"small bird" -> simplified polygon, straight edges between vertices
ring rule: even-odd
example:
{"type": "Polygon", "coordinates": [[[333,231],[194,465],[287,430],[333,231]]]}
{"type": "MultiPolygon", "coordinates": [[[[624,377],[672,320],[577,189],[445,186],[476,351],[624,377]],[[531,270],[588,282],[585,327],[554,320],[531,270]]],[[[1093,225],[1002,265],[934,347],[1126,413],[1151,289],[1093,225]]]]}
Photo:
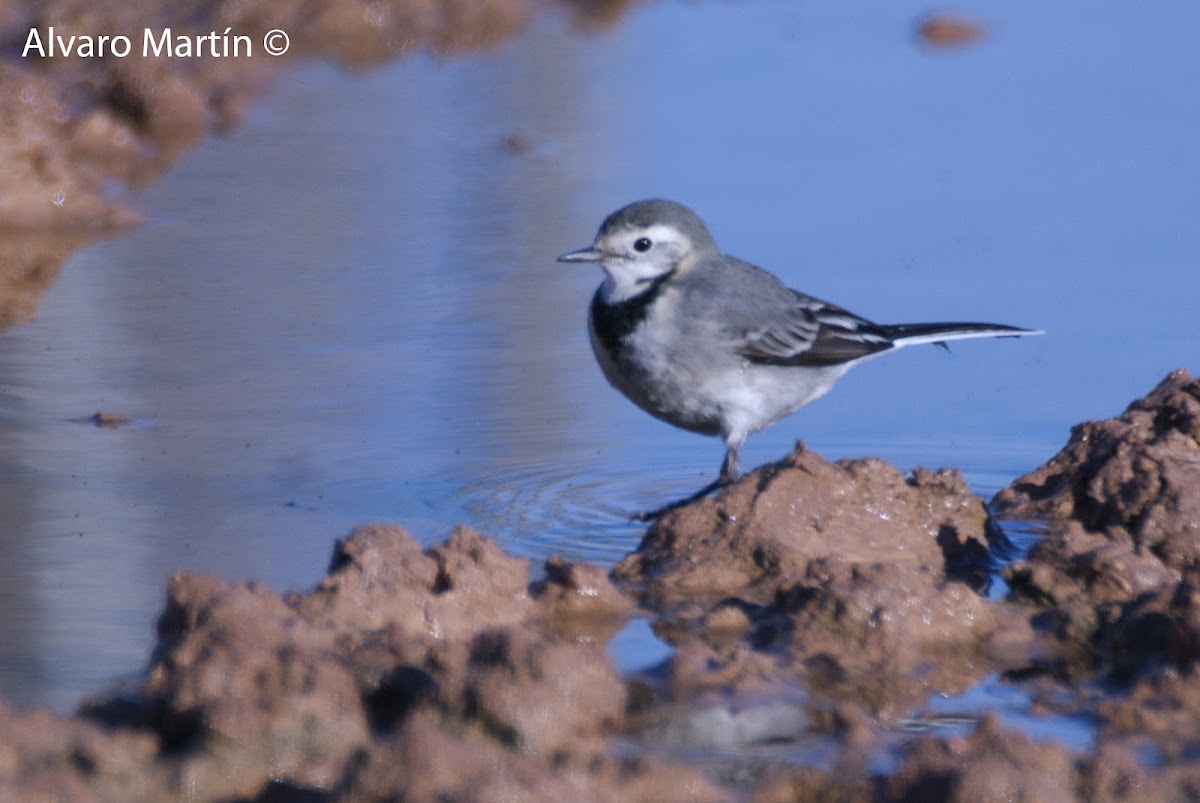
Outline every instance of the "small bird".
{"type": "Polygon", "coordinates": [[[829,303],[791,289],[771,273],[720,251],[704,222],[690,209],[673,201],[654,199],[637,201],[610,214],[601,225],[592,246],[561,255],[558,261],[597,263],[605,274],[589,308],[589,334],[595,356],[608,382],[650,415],[683,429],[722,438],[727,451],[717,480],[689,498],[640,517],[650,519],[736,480],[740,476],[739,451],[748,436],[784,418],[825,394],[850,368],[898,347],[972,338],[1035,335],[1043,331],[986,323],[876,324],[829,303]]]}

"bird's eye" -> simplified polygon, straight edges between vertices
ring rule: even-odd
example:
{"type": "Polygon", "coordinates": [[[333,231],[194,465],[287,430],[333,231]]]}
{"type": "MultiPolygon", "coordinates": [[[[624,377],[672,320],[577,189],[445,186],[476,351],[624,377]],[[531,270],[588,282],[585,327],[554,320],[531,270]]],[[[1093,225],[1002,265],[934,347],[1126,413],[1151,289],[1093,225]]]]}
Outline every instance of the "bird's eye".
{"type": "Polygon", "coordinates": [[[634,250],[641,253],[648,251],[652,246],[652,242],[649,238],[642,237],[635,241],[633,245],[634,250]]]}

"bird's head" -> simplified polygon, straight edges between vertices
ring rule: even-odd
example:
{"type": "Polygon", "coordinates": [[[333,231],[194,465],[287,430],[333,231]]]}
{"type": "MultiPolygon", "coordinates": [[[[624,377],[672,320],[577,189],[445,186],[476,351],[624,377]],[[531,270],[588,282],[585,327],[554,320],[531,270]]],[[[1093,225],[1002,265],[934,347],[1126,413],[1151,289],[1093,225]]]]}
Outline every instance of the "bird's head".
{"type": "Polygon", "coordinates": [[[688,208],[672,201],[653,199],[635,202],[612,213],[602,223],[594,241],[590,247],[567,253],[557,259],[562,262],[590,262],[599,264],[606,274],[601,290],[603,298],[610,303],[617,303],[637,296],[687,270],[699,257],[716,252],[715,242],[702,221],[688,208]]]}

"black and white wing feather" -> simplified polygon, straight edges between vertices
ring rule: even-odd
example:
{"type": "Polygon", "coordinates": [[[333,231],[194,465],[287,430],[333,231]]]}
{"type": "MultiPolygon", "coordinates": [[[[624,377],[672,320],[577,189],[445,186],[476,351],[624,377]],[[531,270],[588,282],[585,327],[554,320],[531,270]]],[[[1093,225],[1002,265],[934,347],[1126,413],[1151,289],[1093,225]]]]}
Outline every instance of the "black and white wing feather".
{"type": "Polygon", "coordinates": [[[785,315],[748,332],[739,349],[741,356],[754,363],[783,366],[829,366],[850,362],[891,348],[896,344],[886,329],[836,306],[790,290],[793,299],[785,315]]]}
{"type": "Polygon", "coordinates": [[[723,256],[718,262],[698,267],[683,276],[694,292],[689,314],[701,320],[722,321],[721,341],[732,344],[737,355],[754,364],[818,368],[843,365],[899,347],[922,344],[945,345],[946,341],[965,339],[1043,334],[1039,331],[988,323],[929,323],[885,325],[872,322],[838,306],[788,288],[778,278],[746,262],[723,256]],[[728,278],[731,269],[736,269],[736,284],[731,288],[728,278]]]}

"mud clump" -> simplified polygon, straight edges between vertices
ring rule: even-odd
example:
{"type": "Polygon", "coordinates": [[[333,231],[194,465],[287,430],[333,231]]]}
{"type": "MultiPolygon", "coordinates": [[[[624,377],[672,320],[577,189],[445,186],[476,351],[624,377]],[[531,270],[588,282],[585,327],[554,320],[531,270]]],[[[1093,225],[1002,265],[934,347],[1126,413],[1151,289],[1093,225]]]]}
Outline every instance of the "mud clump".
{"type": "Polygon", "coordinates": [[[879,459],[827,462],[801,445],[784,461],[758,470],[716,497],[670,513],[650,529],[639,548],[617,567],[613,576],[637,589],[643,605],[660,613],[656,631],[676,649],[667,673],[666,694],[676,700],[694,698],[707,690],[751,694],[793,685],[844,703],[863,706],[874,716],[900,716],[934,690],[964,689],[985,671],[990,643],[1000,631],[1028,633],[1013,609],[987,602],[978,592],[990,558],[988,513],[957,471],[917,471],[908,479],[879,459]]]}
{"type": "Polygon", "coordinates": [[[1045,520],[1055,523],[1077,521],[1085,531],[1102,534],[1109,541],[1125,543],[1139,551],[1153,555],[1175,571],[1200,564],[1200,424],[1200,383],[1181,368],[1167,376],[1148,396],[1132,403],[1120,417],[1076,426],[1067,445],[1045,465],[1017,480],[993,499],[993,508],[1005,517],[1045,520]]]}
{"type": "Polygon", "coordinates": [[[1104,680],[1122,692],[1088,707],[1100,724],[1100,749],[1089,782],[1103,786],[1122,772],[1100,761],[1106,757],[1141,756],[1122,760],[1135,770],[1151,754],[1156,768],[1154,783],[1139,781],[1155,798],[1189,799],[1200,786],[1200,771],[1192,757],[1200,732],[1195,712],[1200,706],[1200,428],[1200,381],[1179,369],[1116,418],[1076,425],[1067,444],[1055,457],[996,496],[991,505],[998,516],[1039,522],[1047,534],[1025,557],[1004,570],[1014,598],[1030,607],[1032,623],[1059,643],[1063,652],[1040,669],[1070,685],[1104,680]]]}
{"type": "Polygon", "coordinates": [[[125,729],[116,731],[85,721],[56,717],[44,711],[20,713],[0,701],[0,799],[7,801],[76,800],[151,800],[167,783],[166,767],[154,765],[159,743],[152,734],[125,729]]]}
{"type": "Polygon", "coordinates": [[[527,564],[465,527],[428,549],[394,526],[363,526],[337,545],[325,580],[308,593],[278,594],[257,584],[182,573],[171,578],[149,669],[135,690],[90,700],[75,719],[0,709],[0,799],[201,800],[569,799],[574,800],[1192,800],[1200,786],[1200,564],[1195,555],[1200,382],[1178,371],[1116,419],[1079,425],[1062,453],[996,497],[996,512],[1041,522],[1047,537],[1006,570],[1011,600],[982,596],[995,556],[1009,545],[958,472],[917,470],[907,477],[878,459],[827,462],[801,445],[786,459],[752,473],[722,493],[665,515],[613,572],[553,557],[536,579],[527,564]],[[1042,742],[964,704],[977,725],[939,732],[933,695],[964,692],[989,676],[1028,698],[1020,714],[1073,717],[1073,746],[1042,742]],[[645,616],[672,653],[662,663],[621,678],[605,654],[608,640],[634,616],[645,616]]]}
{"type": "Polygon", "coordinates": [[[650,529],[639,547],[615,569],[615,577],[645,585],[645,596],[659,605],[736,592],[764,600],[788,584],[788,580],[804,573],[815,562],[836,560],[847,565],[886,564],[945,578],[946,574],[968,576],[974,566],[987,564],[988,546],[985,530],[988,516],[981,500],[972,493],[958,472],[917,470],[909,479],[879,459],[844,460],[832,465],[801,444],[783,461],[757,470],[713,499],[706,499],[667,514],[650,529]]]}
{"type": "Polygon", "coordinates": [[[74,423],[89,424],[96,427],[106,429],[117,429],[134,424],[134,419],[121,413],[110,411],[99,411],[90,416],[66,419],[74,423]]]}
{"type": "Polygon", "coordinates": [[[908,479],[877,459],[830,464],[801,447],[785,461],[757,472],[718,498],[678,512],[654,527],[612,580],[601,568],[550,558],[542,577],[531,581],[529,566],[467,528],[459,528],[443,543],[424,549],[399,527],[365,526],[337,545],[326,577],[313,591],[282,596],[258,584],[180,573],[171,578],[149,669],[138,687],[125,695],[92,699],[72,721],[40,714],[16,715],[8,762],[0,762],[0,789],[87,799],[179,799],[413,799],[725,800],[736,794],[786,789],[798,780],[780,764],[748,765],[736,758],[699,767],[683,758],[695,749],[734,750],[824,733],[860,770],[846,789],[868,788],[865,757],[884,741],[882,722],[905,716],[933,691],[958,690],[974,682],[992,666],[987,651],[1007,618],[968,585],[987,554],[986,513],[956,472],[918,472],[908,479]],[[613,633],[638,611],[632,596],[656,613],[655,629],[676,648],[662,668],[627,679],[617,675],[604,650],[613,633]],[[19,734],[39,716],[54,723],[35,738],[19,734]]]}
{"type": "Polygon", "coordinates": [[[1171,373],[1148,396],[1133,403],[1119,417],[1075,426],[1068,443],[1056,456],[997,495],[991,505],[999,517],[1040,521],[1049,529],[1047,537],[1031,549],[1027,558],[1007,568],[1005,574],[1015,596],[1044,609],[1040,623],[1072,648],[1119,676],[1166,661],[1178,667],[1190,667],[1200,650],[1193,618],[1200,575],[1200,382],[1181,370],[1171,373]]]}
{"type": "Polygon", "coordinates": [[[915,29],[915,36],[918,42],[927,47],[938,49],[958,48],[978,43],[987,36],[987,30],[982,22],[960,15],[940,12],[926,15],[917,22],[915,29]]]}
{"type": "Polygon", "coordinates": [[[459,528],[442,544],[424,550],[400,528],[377,525],[361,528],[337,546],[327,578],[311,593],[282,596],[253,582],[231,584],[213,577],[180,573],[171,578],[148,673],[136,692],[86,702],[81,718],[62,720],[37,712],[3,720],[6,761],[0,761],[0,789],[22,800],[38,794],[74,799],[214,800],[273,799],[436,799],[719,800],[721,793],[694,768],[653,759],[620,757],[610,749],[609,738],[623,722],[628,689],[605,655],[605,641],[572,626],[574,620],[621,625],[633,609],[600,570],[555,559],[544,580],[530,584],[529,566],[468,529],[459,528]]]}

